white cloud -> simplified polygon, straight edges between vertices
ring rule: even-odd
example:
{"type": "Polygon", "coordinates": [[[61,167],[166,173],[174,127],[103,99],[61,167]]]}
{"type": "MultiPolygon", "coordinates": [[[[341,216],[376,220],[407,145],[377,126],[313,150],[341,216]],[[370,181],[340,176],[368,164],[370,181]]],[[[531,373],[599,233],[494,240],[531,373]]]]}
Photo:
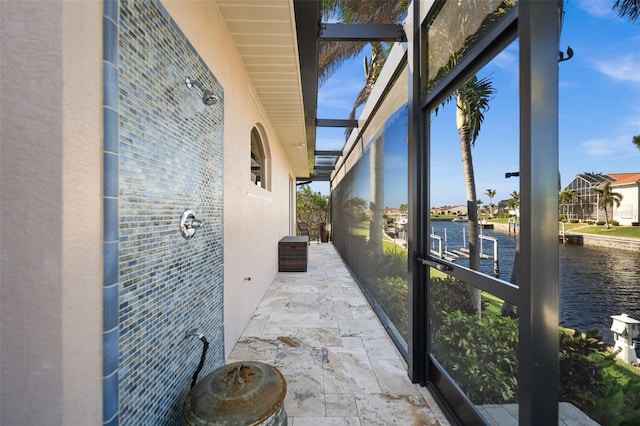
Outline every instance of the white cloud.
{"type": "Polygon", "coordinates": [[[406,155],[396,154],[398,155],[390,154],[385,154],[385,168],[392,170],[407,170],[407,159],[406,155]]]}
{"type": "Polygon", "coordinates": [[[640,69],[640,59],[631,53],[623,56],[619,56],[612,59],[603,59],[599,61],[592,61],[591,65],[594,69],[612,79],[619,82],[627,82],[640,83],[640,72],[637,71],[640,69]]]}
{"type": "Polygon", "coordinates": [[[623,121],[623,124],[628,127],[631,132],[635,134],[640,131],[640,111],[636,110],[635,110],[631,112],[632,115],[627,118],[623,121]]]}
{"type": "Polygon", "coordinates": [[[587,140],[581,143],[580,145],[586,155],[593,157],[608,157],[615,156],[621,158],[625,158],[637,155],[637,150],[631,142],[631,134],[623,136],[614,136],[606,138],[599,138],[587,140]]]}
{"type": "Polygon", "coordinates": [[[582,1],[578,1],[577,3],[579,7],[591,15],[599,17],[605,17],[612,14],[612,8],[613,2],[610,0],[584,0],[582,1]]]}
{"type": "Polygon", "coordinates": [[[504,50],[500,53],[493,59],[492,63],[498,67],[507,69],[511,70],[515,68],[517,71],[518,67],[518,51],[511,48],[504,50]]]}
{"type": "Polygon", "coordinates": [[[612,155],[616,151],[608,140],[600,139],[591,139],[581,143],[581,146],[587,155],[599,157],[612,155]]]}
{"type": "Polygon", "coordinates": [[[318,137],[316,140],[316,145],[317,149],[326,150],[342,150],[345,144],[344,136],[340,137],[318,137]]]}
{"type": "Polygon", "coordinates": [[[564,80],[560,79],[558,84],[560,89],[569,89],[574,87],[578,87],[578,85],[575,81],[569,80],[564,80]]]}
{"type": "Polygon", "coordinates": [[[350,112],[357,95],[364,86],[364,82],[360,80],[347,78],[348,79],[343,79],[339,82],[329,82],[318,91],[318,110],[324,107],[331,108],[344,109],[350,112]]]}

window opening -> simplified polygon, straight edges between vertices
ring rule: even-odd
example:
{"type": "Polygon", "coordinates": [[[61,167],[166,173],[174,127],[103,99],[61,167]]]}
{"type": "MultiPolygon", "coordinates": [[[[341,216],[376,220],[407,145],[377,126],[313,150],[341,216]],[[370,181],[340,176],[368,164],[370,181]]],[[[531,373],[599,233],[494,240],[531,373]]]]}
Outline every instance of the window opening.
{"type": "Polygon", "coordinates": [[[268,190],[268,158],[266,154],[265,145],[258,129],[254,127],[251,132],[251,172],[250,177],[253,184],[268,190]]]}

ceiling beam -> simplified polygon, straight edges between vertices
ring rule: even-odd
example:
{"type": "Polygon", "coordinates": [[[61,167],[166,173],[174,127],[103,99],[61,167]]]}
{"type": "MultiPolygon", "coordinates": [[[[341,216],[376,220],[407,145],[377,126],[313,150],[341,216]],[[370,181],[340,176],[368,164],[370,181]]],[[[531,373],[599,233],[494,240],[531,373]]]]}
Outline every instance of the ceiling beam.
{"type": "Polygon", "coordinates": [[[330,168],[326,166],[315,166],[315,155],[321,155],[342,156],[342,151],[316,151],[316,127],[327,127],[358,128],[358,120],[328,119],[317,119],[318,83],[319,43],[323,41],[359,41],[363,42],[374,41],[407,41],[403,26],[399,24],[337,24],[321,22],[321,0],[293,0],[296,25],[296,30],[302,92],[309,171],[312,180],[329,180],[330,176],[316,176],[316,172],[334,170],[335,166],[330,168]]]}
{"type": "Polygon", "coordinates": [[[309,172],[312,173],[315,161],[316,131],[317,100],[318,86],[318,72],[319,48],[318,39],[321,17],[320,0],[294,0],[294,6],[301,82],[307,146],[307,152],[309,164],[309,172]]]}
{"type": "Polygon", "coordinates": [[[356,41],[369,42],[374,41],[403,42],[407,41],[403,26],[399,24],[354,24],[322,23],[320,30],[319,39],[322,41],[356,41]]]}
{"type": "Polygon", "coordinates": [[[358,121],[354,119],[316,119],[316,127],[335,127],[354,128],[358,128],[358,121]]]}
{"type": "Polygon", "coordinates": [[[342,156],[342,151],[340,150],[316,150],[314,155],[318,155],[323,156],[321,155],[328,156],[335,156],[337,157],[342,156]]]}

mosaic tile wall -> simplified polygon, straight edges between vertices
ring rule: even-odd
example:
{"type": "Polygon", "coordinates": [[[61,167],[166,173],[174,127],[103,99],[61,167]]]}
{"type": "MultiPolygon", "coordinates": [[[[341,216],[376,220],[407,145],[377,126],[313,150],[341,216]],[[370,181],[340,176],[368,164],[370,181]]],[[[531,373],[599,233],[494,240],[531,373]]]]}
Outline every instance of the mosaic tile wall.
{"type": "Polygon", "coordinates": [[[223,90],[158,0],[105,2],[105,15],[112,15],[105,27],[105,52],[113,51],[112,41],[117,40],[117,49],[105,71],[105,278],[114,268],[109,263],[117,264],[117,283],[109,285],[105,279],[105,424],[170,425],[181,423],[183,402],[200,359],[203,343],[195,337],[186,337],[186,331],[194,328],[211,342],[200,378],[224,364],[223,327],[223,248],[222,225],[223,185],[223,90]],[[185,241],[179,230],[180,216],[185,209],[192,209],[204,223],[193,238],[185,241]],[[201,89],[186,87],[185,76],[198,81],[217,96],[219,101],[210,107],[203,103],[201,89]],[[117,343],[117,360],[113,357],[114,339],[117,343]],[[115,145],[109,132],[119,134],[115,145]],[[117,252],[117,259],[109,259],[109,252],[117,252]],[[116,324],[113,331],[107,323],[116,324]],[[109,245],[115,241],[116,251],[109,245]],[[109,374],[114,367],[118,374],[109,374]]]}

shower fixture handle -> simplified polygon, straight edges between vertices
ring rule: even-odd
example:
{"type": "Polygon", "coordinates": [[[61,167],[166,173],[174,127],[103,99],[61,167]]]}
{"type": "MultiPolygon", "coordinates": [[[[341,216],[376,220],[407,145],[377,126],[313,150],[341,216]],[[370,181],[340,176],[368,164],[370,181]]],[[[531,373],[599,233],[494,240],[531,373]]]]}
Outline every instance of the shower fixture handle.
{"type": "Polygon", "coordinates": [[[190,209],[186,209],[182,214],[180,220],[180,230],[182,235],[185,239],[189,239],[193,237],[198,229],[203,225],[203,221],[196,219],[194,211],[190,209]]]}

